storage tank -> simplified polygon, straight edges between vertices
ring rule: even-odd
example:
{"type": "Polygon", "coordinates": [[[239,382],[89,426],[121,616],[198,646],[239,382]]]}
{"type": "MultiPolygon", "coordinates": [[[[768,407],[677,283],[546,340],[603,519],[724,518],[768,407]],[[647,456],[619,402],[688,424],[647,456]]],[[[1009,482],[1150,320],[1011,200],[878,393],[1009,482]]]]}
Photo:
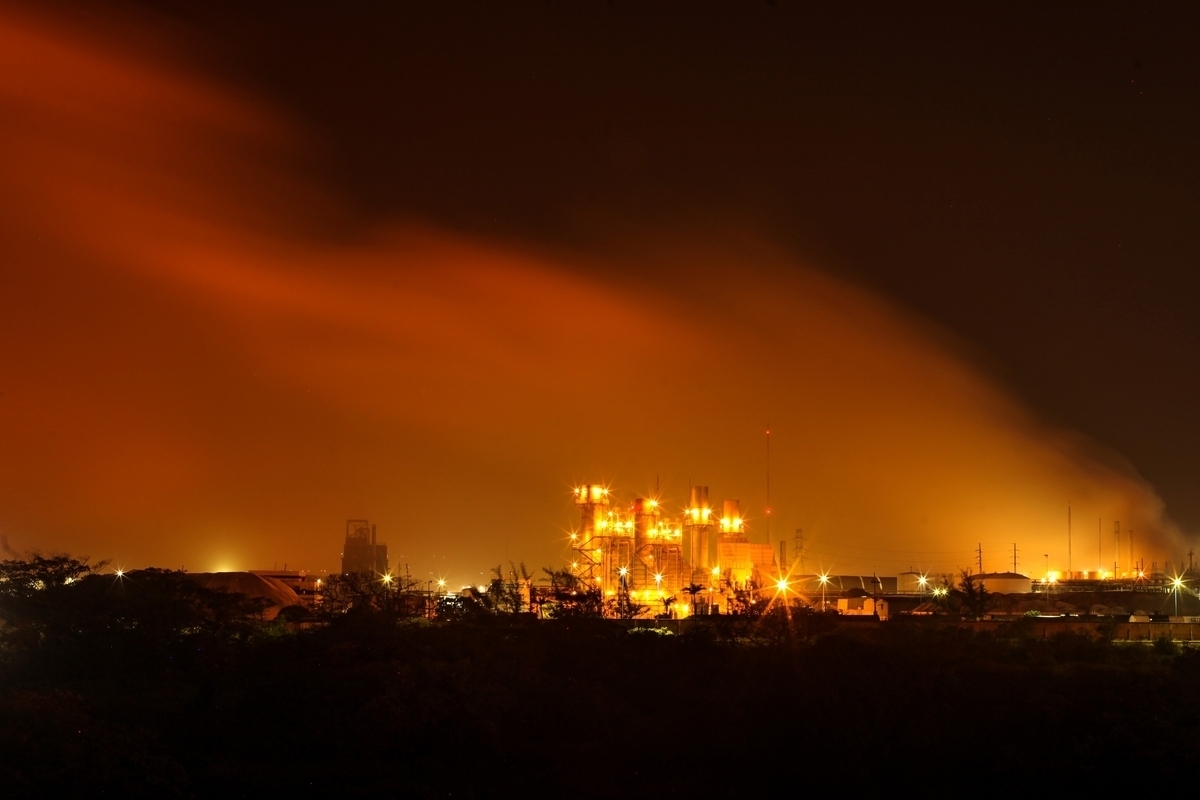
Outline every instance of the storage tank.
{"type": "Polygon", "coordinates": [[[988,592],[1004,594],[1026,594],[1032,592],[1032,582],[1029,577],[1011,572],[1001,573],[983,573],[972,576],[975,582],[984,586],[988,592]]]}

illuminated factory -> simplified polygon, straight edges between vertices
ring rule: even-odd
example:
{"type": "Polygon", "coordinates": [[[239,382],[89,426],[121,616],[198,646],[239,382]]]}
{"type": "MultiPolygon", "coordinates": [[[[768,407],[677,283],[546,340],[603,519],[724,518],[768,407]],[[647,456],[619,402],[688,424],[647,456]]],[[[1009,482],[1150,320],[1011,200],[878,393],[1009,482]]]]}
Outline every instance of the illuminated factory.
{"type": "MultiPolygon", "coordinates": [[[[724,499],[719,518],[710,504],[708,486],[692,486],[688,505],[680,518],[666,518],[657,499],[637,497],[625,508],[612,503],[608,488],[591,483],[574,489],[574,501],[581,511],[580,529],[570,535],[573,552],[571,570],[579,579],[609,595],[626,590],[636,599],[651,601],[691,593],[693,602],[715,611],[722,609],[732,592],[778,580],[780,570],[770,545],[749,542],[738,499],[724,499]]],[[[679,612],[688,613],[686,604],[679,606],[679,612]]]]}
{"type": "MultiPolygon", "coordinates": [[[[894,576],[806,574],[801,540],[791,569],[785,561],[783,541],[777,561],[772,545],[750,542],[738,499],[723,499],[719,512],[709,501],[708,486],[691,486],[688,504],[676,518],[666,515],[658,498],[635,497],[629,504],[615,503],[608,488],[595,483],[574,488],[573,500],[580,512],[580,528],[569,534],[572,552],[569,570],[587,588],[597,590],[608,600],[627,595],[643,616],[669,615],[673,617],[729,613],[747,599],[783,596],[849,616],[862,615],[887,619],[893,605],[901,613],[934,613],[932,602],[943,598],[962,581],[958,572],[937,574],[906,571],[894,576]]],[[[1066,614],[1078,611],[1063,599],[1071,593],[1188,594],[1200,597],[1200,591],[1187,585],[1197,573],[1193,564],[1181,565],[1174,578],[1158,570],[1158,564],[1147,570],[1060,574],[1048,570],[1044,578],[1034,579],[1017,571],[1015,544],[1012,571],[990,572],[983,570],[982,549],[978,550],[978,571],[970,574],[975,585],[1004,600],[1002,604],[1023,613],[1035,607],[1042,616],[1049,614],[1047,595],[1058,595],[1054,605],[1066,614]]],[[[1151,607],[1143,597],[1137,604],[1151,607]]]]}

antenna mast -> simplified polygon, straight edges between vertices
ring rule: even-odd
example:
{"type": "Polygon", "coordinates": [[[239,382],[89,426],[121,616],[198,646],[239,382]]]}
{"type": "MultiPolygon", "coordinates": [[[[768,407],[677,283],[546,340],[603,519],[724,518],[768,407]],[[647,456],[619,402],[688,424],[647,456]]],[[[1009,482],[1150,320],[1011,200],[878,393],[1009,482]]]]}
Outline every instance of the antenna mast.
{"type": "Polygon", "coordinates": [[[770,533],[771,514],[770,491],[770,426],[768,421],[766,428],[766,538],[768,546],[771,542],[770,533]]]}
{"type": "Polygon", "coordinates": [[[1119,574],[1120,540],[1120,523],[1119,520],[1114,522],[1114,568],[1113,573],[1115,579],[1119,574]]]}

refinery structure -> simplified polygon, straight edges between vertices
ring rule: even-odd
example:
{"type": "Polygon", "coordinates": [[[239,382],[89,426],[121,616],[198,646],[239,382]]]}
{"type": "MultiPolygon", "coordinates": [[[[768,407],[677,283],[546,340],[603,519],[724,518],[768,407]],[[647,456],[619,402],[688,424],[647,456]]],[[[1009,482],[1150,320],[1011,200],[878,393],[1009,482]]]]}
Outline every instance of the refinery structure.
{"type": "MultiPolygon", "coordinates": [[[[779,599],[849,615],[866,615],[887,618],[892,601],[907,613],[938,613],[943,609],[937,604],[968,579],[976,586],[1001,598],[1040,597],[1044,605],[1057,593],[1197,594],[1188,586],[1196,572],[1190,560],[1170,574],[1168,564],[1147,566],[1134,560],[1131,537],[1128,564],[1114,563],[1113,569],[1050,571],[1036,579],[1018,571],[1016,544],[1012,550],[1011,570],[985,571],[981,547],[978,552],[977,571],[933,574],[910,570],[893,576],[812,574],[804,569],[802,536],[794,543],[797,559],[789,565],[786,555],[787,540],[778,541],[778,559],[771,543],[751,543],[738,499],[723,499],[719,507],[710,502],[708,486],[690,486],[688,504],[677,517],[665,513],[660,498],[636,496],[628,503],[617,502],[606,486],[588,483],[573,489],[573,500],[580,513],[579,528],[570,532],[571,557],[568,569],[581,586],[611,599],[626,597],[647,616],[680,617],[729,613],[737,602],[779,599]]],[[[1118,522],[1115,552],[1122,553],[1118,522]]],[[[1074,611],[1070,605],[1057,601],[1063,611],[1074,611]]]]}
{"type": "Polygon", "coordinates": [[[610,597],[627,593],[636,601],[655,602],[689,595],[692,602],[676,606],[684,616],[690,611],[720,613],[733,594],[780,582],[782,572],[771,545],[750,542],[738,499],[723,499],[719,515],[710,502],[708,486],[691,486],[688,506],[680,517],[665,516],[658,498],[637,497],[625,507],[613,502],[608,488],[592,483],[574,489],[574,501],[580,512],[580,528],[570,534],[573,555],[569,570],[578,580],[610,597]]]}

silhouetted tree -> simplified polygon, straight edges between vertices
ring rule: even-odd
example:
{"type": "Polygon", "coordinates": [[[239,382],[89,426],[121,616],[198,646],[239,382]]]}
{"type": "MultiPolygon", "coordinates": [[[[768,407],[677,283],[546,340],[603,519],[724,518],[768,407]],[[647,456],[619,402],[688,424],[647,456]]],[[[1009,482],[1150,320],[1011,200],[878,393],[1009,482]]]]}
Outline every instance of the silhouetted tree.
{"type": "Polygon", "coordinates": [[[698,595],[705,590],[705,586],[693,583],[683,588],[683,591],[690,596],[690,610],[692,614],[696,614],[696,604],[698,595]]]}
{"type": "Polygon", "coordinates": [[[950,590],[949,594],[956,603],[961,613],[972,619],[981,619],[992,606],[994,598],[987,590],[984,584],[964,569],[958,588],[950,590]]]}
{"type": "Polygon", "coordinates": [[[542,568],[550,580],[550,595],[554,603],[548,614],[552,618],[559,618],[583,616],[588,617],[599,617],[604,615],[604,599],[599,589],[589,585],[567,569],[556,570],[549,568],[542,568]]]}
{"type": "Polygon", "coordinates": [[[348,573],[330,576],[325,581],[322,592],[323,600],[314,613],[317,617],[328,621],[352,610],[381,613],[394,617],[409,617],[421,615],[424,610],[424,597],[418,590],[418,581],[398,576],[382,576],[369,573],[348,573]]]}

